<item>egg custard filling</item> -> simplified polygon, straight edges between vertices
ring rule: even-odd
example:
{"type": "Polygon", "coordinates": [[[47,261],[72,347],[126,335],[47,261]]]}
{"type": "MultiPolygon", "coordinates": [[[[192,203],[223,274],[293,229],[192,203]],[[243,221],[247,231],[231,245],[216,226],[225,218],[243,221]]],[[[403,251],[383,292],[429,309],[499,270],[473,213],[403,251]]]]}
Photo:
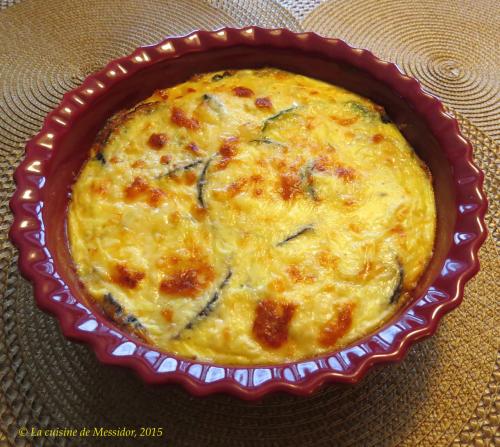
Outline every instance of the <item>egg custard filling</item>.
{"type": "Polygon", "coordinates": [[[174,87],[158,91],[132,109],[118,113],[103,127],[73,188],[68,217],[70,247],[79,277],[91,298],[122,328],[169,353],[222,364],[271,364],[308,358],[337,349],[370,333],[386,321],[411,294],[432,255],[437,220],[430,172],[381,107],[350,91],[313,79],[274,68],[217,72],[200,75],[174,87]]]}

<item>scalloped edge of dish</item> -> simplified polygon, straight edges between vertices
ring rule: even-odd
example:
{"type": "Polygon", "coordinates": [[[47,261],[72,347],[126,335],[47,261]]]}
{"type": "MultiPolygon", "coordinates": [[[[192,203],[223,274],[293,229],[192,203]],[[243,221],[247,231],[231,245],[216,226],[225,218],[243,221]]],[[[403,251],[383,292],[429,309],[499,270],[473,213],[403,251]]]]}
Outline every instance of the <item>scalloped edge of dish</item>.
{"type": "Polygon", "coordinates": [[[352,48],[341,40],[323,37],[311,32],[296,33],[283,29],[267,29],[253,26],[239,29],[225,28],[214,31],[195,31],[185,36],[168,38],[157,44],[138,48],[130,55],[112,61],[98,72],[87,77],[81,86],[65,94],[59,106],[48,114],[39,133],[27,143],[25,157],[16,170],[14,176],[17,187],[10,204],[14,217],[9,236],[19,251],[19,270],[33,284],[36,302],[40,308],[56,317],[65,336],[71,340],[90,344],[101,363],[125,366],[133,370],[148,384],[179,383],[196,396],[225,392],[247,400],[258,399],[271,392],[284,391],[299,395],[309,395],[326,382],[357,383],[374,364],[401,361],[411,345],[434,333],[442,317],[461,303],[465,283],[479,271],[478,251],[487,236],[484,217],[488,204],[482,187],[484,175],[472,161],[472,147],[460,133],[457,121],[447,113],[438,99],[423,90],[418,81],[403,74],[396,65],[380,60],[367,50],[352,48]],[[424,120],[446,154],[453,169],[458,215],[453,234],[453,240],[440,274],[426,292],[401,310],[397,320],[388,323],[376,332],[338,351],[309,360],[269,366],[226,366],[189,360],[166,353],[145,344],[116,328],[100,314],[94,313],[73,295],[56,270],[49,251],[45,246],[41,194],[44,185],[43,168],[50,158],[52,150],[83,111],[87,109],[111,87],[140,70],[161,60],[177,58],[188,53],[199,52],[237,45],[285,47],[314,52],[361,69],[392,88],[411,105],[424,120]]]}

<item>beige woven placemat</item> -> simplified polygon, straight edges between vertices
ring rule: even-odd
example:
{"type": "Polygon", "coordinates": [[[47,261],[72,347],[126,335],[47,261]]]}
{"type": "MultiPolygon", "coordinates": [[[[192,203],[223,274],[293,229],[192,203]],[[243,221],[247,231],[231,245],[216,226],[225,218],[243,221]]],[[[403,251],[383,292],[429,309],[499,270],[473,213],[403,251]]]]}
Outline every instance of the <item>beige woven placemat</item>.
{"type": "Polygon", "coordinates": [[[194,0],[185,1],[135,0],[22,0],[0,0],[0,25],[0,445],[83,446],[171,445],[182,446],[391,446],[499,445],[499,303],[496,285],[498,274],[498,186],[500,63],[500,8],[497,0],[466,1],[354,0],[282,0],[278,1],[194,0]],[[225,396],[196,399],[175,386],[149,389],[127,371],[101,366],[86,347],[68,342],[61,336],[56,322],[35,307],[30,286],[17,274],[15,251],[6,238],[11,218],[6,204],[13,190],[11,175],[21,157],[25,141],[38,130],[45,114],[58,103],[63,93],[79,84],[85,76],[115,57],[129,53],[137,46],[158,41],[166,35],[186,33],[193,29],[248,24],[310,30],[347,39],[351,44],[371,49],[378,56],[399,63],[404,70],[420,79],[428,89],[442,97],[475,147],[475,158],[487,174],[486,187],[490,199],[489,226],[494,236],[489,238],[481,252],[482,272],[467,286],[464,303],[444,320],[435,336],[411,349],[404,363],[375,370],[356,387],[331,386],[307,399],[277,394],[253,405],[225,396]],[[113,427],[162,426],[167,435],[161,439],[39,438],[32,442],[16,435],[21,426],[77,428],[99,426],[113,427]]]}

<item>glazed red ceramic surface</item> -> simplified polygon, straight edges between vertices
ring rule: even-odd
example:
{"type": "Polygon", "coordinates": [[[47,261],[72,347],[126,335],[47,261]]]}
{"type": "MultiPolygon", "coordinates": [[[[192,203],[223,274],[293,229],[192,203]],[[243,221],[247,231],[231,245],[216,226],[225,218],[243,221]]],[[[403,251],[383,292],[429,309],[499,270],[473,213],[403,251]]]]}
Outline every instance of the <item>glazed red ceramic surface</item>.
{"type": "Polygon", "coordinates": [[[101,71],[88,77],[80,87],[66,94],[58,107],[48,115],[40,132],[27,145],[25,158],[15,172],[17,189],[10,203],[15,218],[9,235],[19,250],[19,267],[23,275],[33,283],[36,300],[40,308],[56,316],[65,335],[72,340],[89,343],[102,363],[127,366],[136,371],[146,383],[179,383],[196,395],[227,392],[245,399],[256,399],[272,391],[281,390],[303,395],[309,394],[326,382],[357,383],[375,363],[401,360],[414,342],[434,333],[440,319],[462,301],[464,284],[480,269],[476,253],[486,236],[484,221],[486,201],[482,188],[483,174],[473,163],[471,146],[460,134],[456,120],[445,112],[439,100],[422,90],[417,81],[402,74],[395,65],[380,60],[366,50],[354,49],[339,39],[323,38],[313,33],[296,34],[283,29],[269,30],[252,27],[243,29],[223,29],[213,32],[199,31],[184,37],[170,38],[156,45],[137,49],[132,55],[111,62],[101,71]],[[436,197],[438,224],[434,255],[411,300],[388,322],[376,332],[339,351],[298,362],[278,365],[242,366],[219,365],[185,359],[159,350],[140,341],[116,327],[86,298],[73,268],[66,232],[66,216],[71,187],[98,131],[112,114],[147,97],[156,89],[178,84],[196,73],[225,69],[251,68],[273,66],[336,84],[369,98],[383,106],[432,172],[436,197]]]}

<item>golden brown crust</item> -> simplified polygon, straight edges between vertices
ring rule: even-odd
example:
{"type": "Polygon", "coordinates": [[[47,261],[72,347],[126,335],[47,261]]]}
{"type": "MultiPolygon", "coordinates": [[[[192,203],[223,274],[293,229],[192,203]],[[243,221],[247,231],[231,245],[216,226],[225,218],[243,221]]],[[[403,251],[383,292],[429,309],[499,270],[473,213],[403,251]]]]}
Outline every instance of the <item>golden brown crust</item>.
{"type": "Polygon", "coordinates": [[[105,315],[111,320],[115,322],[118,326],[127,332],[132,334],[141,340],[151,344],[151,340],[148,335],[146,328],[142,325],[137,317],[131,314],[127,314],[120,303],[119,303],[108,293],[101,302],[96,302],[100,307],[105,315]]]}
{"type": "Polygon", "coordinates": [[[113,133],[127,121],[133,118],[137,113],[149,113],[156,109],[159,104],[161,104],[161,101],[142,103],[131,110],[120,110],[109,118],[103,127],[96,136],[92,150],[93,155],[95,155],[103,150],[113,133]]]}

